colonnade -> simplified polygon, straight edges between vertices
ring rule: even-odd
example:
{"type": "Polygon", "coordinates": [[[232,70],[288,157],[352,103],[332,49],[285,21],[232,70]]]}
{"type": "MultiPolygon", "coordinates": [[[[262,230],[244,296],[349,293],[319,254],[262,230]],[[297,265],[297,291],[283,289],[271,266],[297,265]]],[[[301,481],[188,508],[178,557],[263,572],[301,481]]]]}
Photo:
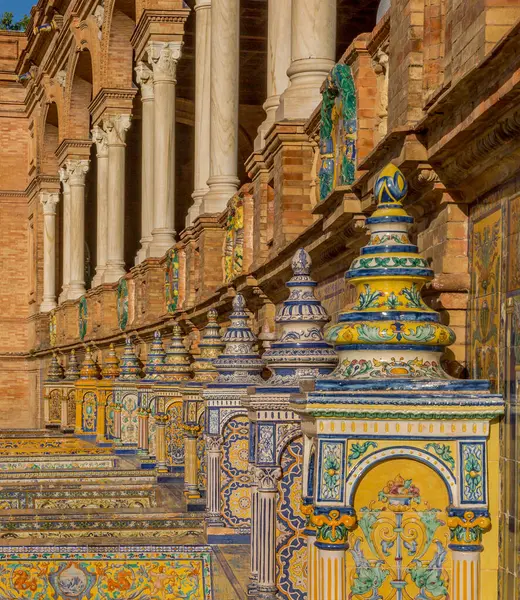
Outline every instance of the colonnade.
{"type": "MultiPolygon", "coordinates": [[[[201,213],[221,213],[238,188],[239,76],[240,0],[197,0],[195,7],[195,107],[193,203],[186,216],[186,225],[190,227],[201,213]]],[[[140,245],[136,258],[136,264],[150,257],[162,257],[175,242],[174,214],[175,204],[175,117],[177,65],[181,57],[183,43],[177,34],[170,39],[152,39],[136,51],[135,73],[142,104],[141,226],[140,245]]],[[[264,105],[266,115],[254,144],[256,151],[263,147],[266,134],[276,121],[308,118],[320,101],[320,87],[335,62],[336,30],[336,0],[268,0],[267,95],[264,105]]],[[[96,143],[97,179],[97,230],[95,275],[91,285],[116,282],[125,272],[124,244],[126,136],[132,122],[131,103],[117,108],[108,103],[94,115],[90,143],[96,143]]],[[[85,181],[90,165],[89,142],[82,140],[83,153],[76,153],[75,140],[70,140],[68,151],[61,153],[59,173],[63,206],[62,285],[58,302],[77,299],[85,293],[84,259],[85,233],[85,181]]],[[[56,308],[56,273],[51,264],[50,255],[56,256],[56,236],[48,238],[44,264],[44,296],[40,309],[45,312],[56,308]]],[[[50,228],[52,217],[47,215],[43,218],[50,228]]],[[[125,90],[132,99],[135,90],[125,90]]],[[[48,192],[42,192],[42,204],[48,192]]]]}

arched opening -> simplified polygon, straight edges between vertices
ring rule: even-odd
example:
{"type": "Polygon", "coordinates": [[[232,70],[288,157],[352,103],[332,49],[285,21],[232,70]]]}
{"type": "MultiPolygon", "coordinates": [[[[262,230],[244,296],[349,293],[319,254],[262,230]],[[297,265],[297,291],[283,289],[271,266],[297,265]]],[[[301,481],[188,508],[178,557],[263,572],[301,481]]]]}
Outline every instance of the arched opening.
{"type": "Polygon", "coordinates": [[[58,164],[55,153],[59,143],[59,127],[57,104],[53,102],[48,105],[43,134],[43,142],[40,169],[40,173],[56,176],[58,169],[58,164]]]}
{"type": "Polygon", "coordinates": [[[93,79],[92,70],[92,63],[90,53],[86,50],[79,54],[74,71],[71,93],[68,121],[68,137],[71,139],[89,139],[90,133],[90,117],[89,106],[92,100],[93,79]]]}
{"type": "Polygon", "coordinates": [[[110,23],[110,31],[108,51],[107,73],[108,75],[107,85],[113,88],[128,89],[132,87],[133,67],[133,48],[130,42],[131,37],[135,27],[135,0],[116,0],[114,6],[110,23]]]}

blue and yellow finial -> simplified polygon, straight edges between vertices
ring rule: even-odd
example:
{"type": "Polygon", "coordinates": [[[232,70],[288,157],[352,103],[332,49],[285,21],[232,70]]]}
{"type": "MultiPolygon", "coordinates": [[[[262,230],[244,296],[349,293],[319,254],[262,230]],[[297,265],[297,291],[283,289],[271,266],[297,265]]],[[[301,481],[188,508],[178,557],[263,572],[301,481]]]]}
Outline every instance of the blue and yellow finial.
{"type": "Polygon", "coordinates": [[[422,287],[435,276],[427,261],[418,253],[418,247],[410,241],[408,231],[414,220],[407,213],[402,204],[407,192],[407,183],[401,171],[390,163],[379,174],[374,189],[378,205],[376,211],[366,221],[371,238],[345,274],[346,279],[356,287],[358,300],[354,307],[340,314],[337,324],[327,328],[326,339],[334,344],[340,356],[340,364],[334,375],[343,378],[403,377],[448,378],[440,366],[440,356],[446,347],[455,341],[453,330],[440,323],[440,315],[425,304],[421,295],[422,287]]]}

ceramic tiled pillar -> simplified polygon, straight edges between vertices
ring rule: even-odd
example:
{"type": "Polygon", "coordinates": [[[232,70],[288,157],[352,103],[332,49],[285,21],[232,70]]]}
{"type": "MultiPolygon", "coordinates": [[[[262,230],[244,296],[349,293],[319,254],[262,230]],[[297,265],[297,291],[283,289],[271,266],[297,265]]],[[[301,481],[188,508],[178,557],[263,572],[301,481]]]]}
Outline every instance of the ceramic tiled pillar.
{"type": "Polygon", "coordinates": [[[40,199],[43,209],[43,217],[44,225],[43,229],[44,241],[44,255],[43,300],[40,306],[41,312],[48,312],[56,307],[56,208],[59,201],[59,193],[42,192],[40,199]]]}

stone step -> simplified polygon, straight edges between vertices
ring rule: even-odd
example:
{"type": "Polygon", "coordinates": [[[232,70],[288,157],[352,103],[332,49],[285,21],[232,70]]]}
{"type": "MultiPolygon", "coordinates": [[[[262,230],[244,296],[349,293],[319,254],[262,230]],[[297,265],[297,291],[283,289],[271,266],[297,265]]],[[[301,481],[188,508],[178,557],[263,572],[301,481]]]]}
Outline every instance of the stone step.
{"type": "Polygon", "coordinates": [[[73,472],[69,470],[43,471],[28,472],[24,471],[0,472],[0,488],[11,487],[32,486],[36,485],[49,486],[76,485],[80,484],[85,485],[101,486],[110,485],[120,485],[128,483],[156,483],[156,476],[154,472],[135,469],[114,469],[109,471],[100,469],[86,469],[80,472],[73,472]]]}
{"type": "Polygon", "coordinates": [[[98,537],[168,539],[172,543],[186,543],[185,538],[202,539],[204,521],[201,513],[172,512],[153,510],[138,512],[122,509],[116,512],[99,510],[93,511],[85,510],[80,514],[66,514],[70,511],[63,511],[58,515],[32,514],[17,514],[25,511],[13,511],[7,517],[0,519],[0,544],[7,544],[6,540],[31,538],[40,540],[49,539],[94,538],[98,537]]]}
{"type": "Polygon", "coordinates": [[[50,456],[48,457],[21,457],[6,459],[0,458],[0,472],[11,471],[44,471],[65,470],[88,469],[114,469],[118,464],[118,458],[111,456],[104,456],[92,457],[88,456],[82,457],[50,456]]]}

